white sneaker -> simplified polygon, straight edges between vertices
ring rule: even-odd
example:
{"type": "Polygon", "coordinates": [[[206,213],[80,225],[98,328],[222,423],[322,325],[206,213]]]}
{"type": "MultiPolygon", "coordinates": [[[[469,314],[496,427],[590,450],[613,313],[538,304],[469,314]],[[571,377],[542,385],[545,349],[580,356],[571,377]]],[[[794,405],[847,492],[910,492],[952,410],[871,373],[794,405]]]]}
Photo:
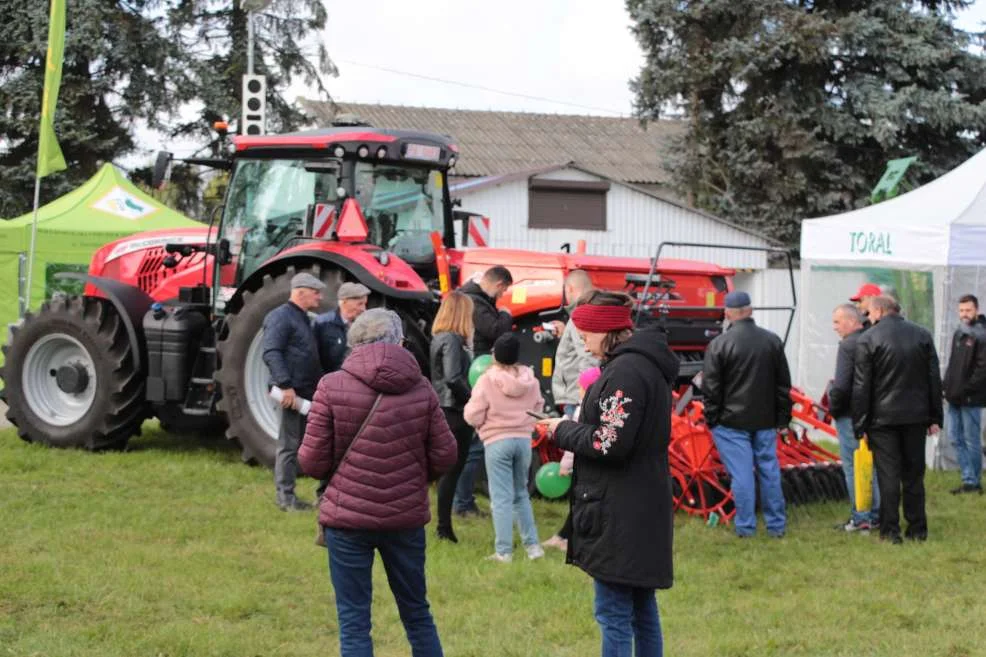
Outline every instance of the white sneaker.
{"type": "Polygon", "coordinates": [[[545,555],[544,549],[543,549],[540,544],[534,544],[526,546],[526,552],[529,559],[532,560],[543,558],[545,555]]]}
{"type": "Polygon", "coordinates": [[[495,553],[485,559],[499,562],[504,563],[512,563],[512,554],[505,554],[495,553]]]}

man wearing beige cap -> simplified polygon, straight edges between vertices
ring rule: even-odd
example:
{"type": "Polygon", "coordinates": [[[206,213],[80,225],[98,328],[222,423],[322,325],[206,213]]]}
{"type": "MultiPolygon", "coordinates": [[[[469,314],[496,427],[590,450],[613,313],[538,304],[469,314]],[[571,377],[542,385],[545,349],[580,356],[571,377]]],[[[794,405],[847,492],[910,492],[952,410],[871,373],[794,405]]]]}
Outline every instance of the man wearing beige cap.
{"type": "Polygon", "coordinates": [[[338,308],[319,315],[315,320],[314,329],[323,375],[338,370],[348,352],[347,343],[347,330],[354,320],[366,310],[370,290],[360,283],[346,282],[340,286],[337,293],[338,308]]]}
{"type": "Polygon", "coordinates": [[[263,328],[263,359],[270,372],[270,383],[282,391],[282,414],[275,460],[274,476],[277,495],[276,502],[282,511],[297,511],[310,509],[311,505],[295,497],[295,483],[298,469],[297,455],[305,430],[305,418],[297,409],[297,399],[312,399],[322,373],[317,358],[318,350],[308,313],[319,308],[325,284],[311,273],[303,272],[292,276],[289,301],[274,309],[265,317],[263,328]]]}

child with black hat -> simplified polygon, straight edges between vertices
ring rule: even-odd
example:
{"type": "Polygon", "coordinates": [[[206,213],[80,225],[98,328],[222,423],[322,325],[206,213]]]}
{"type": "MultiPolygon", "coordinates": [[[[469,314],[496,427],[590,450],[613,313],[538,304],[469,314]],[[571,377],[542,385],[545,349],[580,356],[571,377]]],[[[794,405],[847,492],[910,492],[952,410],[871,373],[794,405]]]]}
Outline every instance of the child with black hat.
{"type": "Polygon", "coordinates": [[[483,443],[495,534],[495,552],[489,559],[501,562],[512,561],[513,543],[512,523],[516,516],[523,544],[530,560],[545,556],[538,537],[527,486],[532,453],[531,436],[535,420],[528,412],[541,411],[544,404],[538,381],[530,367],[518,364],[520,344],[516,336],[509,332],[497,339],[493,347],[493,363],[477,381],[464,411],[465,422],[476,428],[483,443]]]}

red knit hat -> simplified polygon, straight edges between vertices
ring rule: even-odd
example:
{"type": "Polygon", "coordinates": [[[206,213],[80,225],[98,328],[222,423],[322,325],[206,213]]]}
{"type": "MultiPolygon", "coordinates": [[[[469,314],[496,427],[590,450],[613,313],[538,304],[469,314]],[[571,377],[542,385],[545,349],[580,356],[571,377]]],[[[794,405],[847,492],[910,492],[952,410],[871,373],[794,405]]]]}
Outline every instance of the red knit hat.
{"type": "Polygon", "coordinates": [[[606,305],[608,306],[584,304],[577,307],[573,312],[571,317],[576,327],[581,331],[596,333],[605,333],[622,330],[631,329],[633,325],[631,318],[631,309],[626,306],[606,305]]]}

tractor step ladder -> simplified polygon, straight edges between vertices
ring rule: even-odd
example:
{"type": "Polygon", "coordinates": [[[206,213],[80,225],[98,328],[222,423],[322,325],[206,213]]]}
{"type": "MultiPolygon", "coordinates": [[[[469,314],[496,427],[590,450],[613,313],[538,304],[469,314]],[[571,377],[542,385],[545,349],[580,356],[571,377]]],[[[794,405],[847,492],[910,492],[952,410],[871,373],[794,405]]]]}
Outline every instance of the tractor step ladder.
{"type": "Polygon", "coordinates": [[[208,416],[214,413],[214,409],[218,388],[214,375],[217,364],[217,350],[213,343],[213,338],[211,334],[203,342],[196,356],[183,409],[184,414],[192,416],[208,416]]]}

